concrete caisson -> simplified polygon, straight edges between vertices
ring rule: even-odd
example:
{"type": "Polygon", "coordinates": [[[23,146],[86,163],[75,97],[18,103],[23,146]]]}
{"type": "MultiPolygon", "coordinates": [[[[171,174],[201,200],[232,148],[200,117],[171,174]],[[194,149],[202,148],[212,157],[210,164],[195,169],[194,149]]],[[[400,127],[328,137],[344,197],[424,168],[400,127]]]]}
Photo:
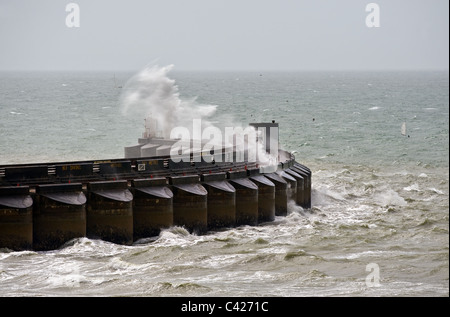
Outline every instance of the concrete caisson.
{"type": "Polygon", "coordinates": [[[0,187],[0,248],[7,248],[18,251],[25,250],[31,250],[33,246],[33,201],[29,193],[29,186],[6,187],[0,187]]]}
{"type": "Polygon", "coordinates": [[[134,240],[136,240],[157,235],[160,233],[161,229],[168,228],[173,225],[173,192],[167,187],[166,178],[143,179],[136,179],[131,182],[131,191],[133,195],[133,224],[134,240]]]}
{"type": "Polygon", "coordinates": [[[285,170],[286,174],[293,177],[296,181],[297,185],[296,192],[296,196],[295,200],[296,204],[306,209],[304,186],[305,181],[303,176],[293,170],[289,168],[285,170]]]}
{"type": "Polygon", "coordinates": [[[275,173],[271,173],[263,175],[270,180],[275,186],[275,216],[287,216],[287,208],[288,196],[287,189],[288,185],[287,181],[282,178],[282,177],[275,173]]]}
{"type": "Polygon", "coordinates": [[[292,199],[292,200],[296,201],[297,193],[297,182],[295,178],[284,171],[282,170],[279,172],[277,172],[279,176],[283,178],[287,183],[287,193],[288,199],[292,199]]]}
{"type": "Polygon", "coordinates": [[[207,219],[208,223],[208,228],[210,229],[235,226],[236,220],[236,190],[226,179],[226,173],[216,173],[212,174],[202,174],[201,179],[203,187],[208,191],[208,199],[207,203],[208,209],[208,215],[207,219]]]}
{"type": "Polygon", "coordinates": [[[132,207],[133,195],[128,189],[128,182],[124,180],[122,181],[98,181],[88,183],[87,188],[88,192],[87,219],[86,233],[88,238],[97,238],[115,243],[129,245],[133,244],[133,212],[132,207]]]}
{"type": "Polygon", "coordinates": [[[227,177],[230,183],[236,190],[236,225],[258,225],[258,204],[258,186],[253,182],[247,178],[247,171],[231,171],[227,173],[227,177]]]}
{"type": "MultiPolygon", "coordinates": [[[[269,179],[262,175],[255,175],[248,178],[258,186],[258,222],[273,221],[275,218],[275,184],[269,179]]],[[[249,170],[247,174],[252,175],[252,171],[249,170]]],[[[256,172],[259,170],[255,170],[256,172]]]]}
{"type": "Polygon", "coordinates": [[[198,234],[203,234],[207,232],[207,199],[208,191],[200,184],[199,175],[194,176],[173,176],[169,177],[169,181],[170,187],[174,195],[173,200],[173,221],[175,226],[183,226],[189,231],[198,234]]]}
{"type": "Polygon", "coordinates": [[[301,170],[304,174],[306,174],[305,184],[305,188],[306,202],[307,208],[311,208],[312,205],[311,200],[312,195],[311,191],[312,185],[312,173],[310,169],[304,165],[296,162],[295,161],[293,169],[295,170],[297,169],[301,170]]]}
{"type": "Polygon", "coordinates": [[[50,250],[58,248],[71,239],[82,237],[86,236],[86,197],[82,190],[82,183],[72,183],[70,184],[49,184],[37,186],[33,214],[33,249],[38,250],[50,250]]]}
{"type": "Polygon", "coordinates": [[[295,165],[291,167],[292,168],[290,169],[299,174],[303,177],[304,181],[303,199],[303,203],[302,207],[307,208],[311,208],[311,181],[310,172],[309,172],[302,167],[298,165],[295,165]]]}

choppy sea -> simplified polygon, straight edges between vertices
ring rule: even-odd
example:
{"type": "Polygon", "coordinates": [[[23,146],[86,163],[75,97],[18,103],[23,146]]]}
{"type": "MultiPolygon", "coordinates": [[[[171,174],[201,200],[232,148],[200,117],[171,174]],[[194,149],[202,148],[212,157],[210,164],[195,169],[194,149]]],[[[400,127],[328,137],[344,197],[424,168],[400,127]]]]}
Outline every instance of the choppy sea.
{"type": "MultiPolygon", "coordinates": [[[[296,160],[312,169],[312,209],[305,210],[290,201],[288,215],[260,225],[229,228],[197,236],[179,227],[166,228],[159,236],[138,241],[130,247],[82,237],[69,242],[58,250],[44,252],[0,250],[0,296],[255,296],[259,297],[350,296],[366,297],[379,296],[449,296],[449,73],[444,72],[181,72],[175,69],[155,76],[173,87],[167,94],[186,105],[216,105],[215,111],[207,118],[217,126],[276,120],[280,126],[280,146],[294,153],[296,160]],[[406,136],[401,133],[402,123],[406,123],[406,136]]],[[[124,96],[131,89],[128,83],[135,73],[22,73],[0,73],[0,164],[109,159],[124,157],[123,147],[135,144],[144,130],[144,113],[124,113],[124,96]]]]}

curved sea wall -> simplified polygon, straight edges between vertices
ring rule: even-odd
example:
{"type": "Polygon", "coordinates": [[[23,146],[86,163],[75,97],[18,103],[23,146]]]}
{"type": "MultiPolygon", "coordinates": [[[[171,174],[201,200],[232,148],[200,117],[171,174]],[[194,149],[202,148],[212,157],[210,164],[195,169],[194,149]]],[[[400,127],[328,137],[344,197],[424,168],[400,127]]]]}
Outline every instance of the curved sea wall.
{"type": "Polygon", "coordinates": [[[183,226],[192,233],[203,234],[209,230],[244,225],[256,225],[287,214],[287,203],[290,198],[304,208],[311,208],[311,171],[305,166],[296,162],[294,156],[280,149],[278,157],[285,157],[284,161],[278,163],[277,170],[267,173],[255,163],[209,163],[192,159],[191,163],[171,161],[169,156],[101,161],[66,162],[62,163],[0,166],[0,247],[15,250],[48,250],[57,249],[69,240],[79,237],[97,238],[116,243],[129,245],[138,239],[158,235],[160,230],[172,226],[183,226]]]}

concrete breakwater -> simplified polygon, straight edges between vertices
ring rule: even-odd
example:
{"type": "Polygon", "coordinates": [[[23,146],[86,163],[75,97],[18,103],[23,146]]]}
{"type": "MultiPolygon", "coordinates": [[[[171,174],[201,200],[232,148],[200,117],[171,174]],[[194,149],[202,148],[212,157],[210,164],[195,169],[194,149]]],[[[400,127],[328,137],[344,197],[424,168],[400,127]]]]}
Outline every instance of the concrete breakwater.
{"type": "Polygon", "coordinates": [[[178,165],[166,157],[159,157],[93,162],[73,162],[49,164],[17,165],[0,166],[0,247],[15,250],[55,250],[71,239],[81,237],[98,238],[115,243],[129,245],[139,239],[158,235],[160,230],[172,226],[182,226],[195,234],[205,234],[208,230],[244,225],[256,225],[287,214],[287,203],[290,198],[304,208],[311,208],[311,171],[305,166],[296,162],[292,154],[279,150],[288,159],[279,163],[276,172],[262,173],[257,164],[237,163],[193,163],[189,166],[182,162],[178,165]]]}

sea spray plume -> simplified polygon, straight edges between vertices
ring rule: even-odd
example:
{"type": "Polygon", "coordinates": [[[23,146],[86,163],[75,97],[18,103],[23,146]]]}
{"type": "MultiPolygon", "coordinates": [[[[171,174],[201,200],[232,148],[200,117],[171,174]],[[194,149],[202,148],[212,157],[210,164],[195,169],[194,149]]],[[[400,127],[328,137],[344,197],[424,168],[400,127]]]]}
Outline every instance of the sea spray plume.
{"type": "MultiPolygon", "coordinates": [[[[168,77],[168,73],[172,70],[174,66],[170,65],[163,67],[154,65],[152,66],[147,66],[129,80],[124,87],[121,98],[121,104],[123,115],[132,115],[144,119],[151,117],[156,123],[156,135],[165,138],[169,138],[173,129],[177,127],[182,127],[188,129],[192,138],[194,136],[192,131],[194,119],[201,119],[201,129],[203,132],[206,127],[213,127],[212,123],[206,120],[216,113],[217,105],[211,105],[199,104],[195,98],[184,100],[180,99],[178,87],[173,79],[168,77]]],[[[251,143],[255,147],[252,153],[257,153],[258,163],[264,166],[277,164],[277,154],[273,155],[266,153],[263,145],[259,143],[251,143]]],[[[216,122],[223,126],[225,122],[237,124],[236,119],[229,117],[225,118],[223,117],[216,122]]],[[[233,144],[233,140],[223,140],[222,145],[226,145],[233,144]]],[[[256,133],[249,125],[246,129],[252,129],[256,133]]]]}
{"type": "Polygon", "coordinates": [[[122,112],[127,115],[138,116],[144,119],[151,115],[158,123],[158,128],[165,136],[169,134],[172,127],[176,125],[178,112],[180,101],[177,87],[174,80],[167,77],[167,73],[173,68],[173,64],[165,67],[154,66],[145,68],[131,78],[126,84],[121,97],[122,112]]]}
{"type": "MultiPolygon", "coordinates": [[[[210,116],[215,113],[217,106],[198,104],[195,99],[187,100],[181,100],[179,94],[178,87],[173,79],[168,77],[168,73],[173,69],[173,65],[162,67],[156,65],[152,66],[148,66],[132,77],[126,84],[121,97],[122,114],[128,115],[139,116],[144,119],[150,116],[157,121],[157,131],[163,138],[169,138],[171,130],[176,127],[181,126],[190,129],[193,119],[202,119],[210,116]]],[[[202,120],[204,126],[209,125],[208,121],[202,120]]]]}

